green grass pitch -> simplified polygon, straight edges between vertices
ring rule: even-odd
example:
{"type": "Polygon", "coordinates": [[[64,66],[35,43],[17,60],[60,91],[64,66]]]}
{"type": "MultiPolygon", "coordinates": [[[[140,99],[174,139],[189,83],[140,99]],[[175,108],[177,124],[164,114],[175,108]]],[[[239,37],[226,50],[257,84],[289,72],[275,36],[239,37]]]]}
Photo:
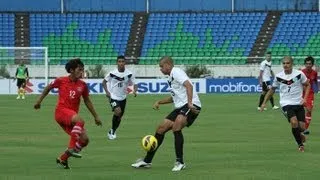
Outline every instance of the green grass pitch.
{"type": "Polygon", "coordinates": [[[114,141],[107,140],[106,133],[111,125],[111,111],[104,95],[92,95],[92,100],[96,109],[104,123],[102,128],[96,126],[90,114],[82,103],[80,114],[86,119],[86,126],[90,139],[90,144],[82,153],[83,159],[70,159],[71,170],[58,169],[54,159],[66,148],[69,138],[56,123],[53,116],[56,100],[56,96],[49,95],[43,103],[41,111],[36,111],[32,108],[37,96],[29,95],[26,100],[16,100],[14,96],[0,96],[0,179],[34,180],[38,179],[49,180],[62,179],[86,180],[90,179],[97,180],[147,180],[171,179],[180,180],[221,180],[244,180],[277,179],[281,180],[308,179],[316,179],[320,177],[320,142],[319,103],[316,102],[311,126],[305,153],[298,152],[288,123],[279,110],[271,110],[268,102],[268,111],[260,113],[256,109],[259,94],[239,95],[228,95],[217,94],[213,95],[201,95],[203,109],[195,123],[189,128],[184,128],[185,147],[184,156],[187,168],[180,172],[171,172],[175,159],[173,136],[171,132],[167,133],[164,142],[154,158],[152,169],[134,169],[129,166],[144,154],[140,144],[142,136],[149,134],[153,134],[157,126],[172,109],[171,105],[162,105],[159,111],[152,110],[152,105],[154,101],[163,97],[162,95],[140,95],[136,98],[128,96],[126,113],[117,132],[118,138],[114,141]]]}

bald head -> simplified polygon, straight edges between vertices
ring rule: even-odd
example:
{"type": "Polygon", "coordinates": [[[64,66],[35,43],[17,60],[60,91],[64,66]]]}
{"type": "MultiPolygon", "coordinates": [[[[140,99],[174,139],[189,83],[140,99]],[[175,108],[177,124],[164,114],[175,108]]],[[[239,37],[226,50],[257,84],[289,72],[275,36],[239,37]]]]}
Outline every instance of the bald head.
{"type": "Polygon", "coordinates": [[[168,64],[172,66],[173,66],[173,62],[172,58],[168,56],[165,56],[160,59],[160,63],[164,64],[168,64]]]}
{"type": "Polygon", "coordinates": [[[171,57],[167,56],[165,56],[160,59],[159,67],[160,65],[160,70],[163,74],[168,75],[170,75],[172,69],[174,65],[173,66],[173,61],[171,57]]]}
{"type": "Polygon", "coordinates": [[[283,67],[284,70],[286,74],[291,74],[293,67],[293,58],[290,56],[285,56],[282,61],[283,67]]]}
{"type": "Polygon", "coordinates": [[[285,56],[283,59],[283,61],[290,61],[293,65],[293,58],[290,56],[285,56]]]}

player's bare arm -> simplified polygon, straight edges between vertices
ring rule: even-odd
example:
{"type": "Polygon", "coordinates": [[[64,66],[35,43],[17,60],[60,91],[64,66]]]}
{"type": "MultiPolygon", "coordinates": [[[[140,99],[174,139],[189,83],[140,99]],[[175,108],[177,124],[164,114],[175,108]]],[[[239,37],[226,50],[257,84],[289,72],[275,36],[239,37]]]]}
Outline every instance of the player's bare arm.
{"type": "Polygon", "coordinates": [[[138,87],[137,84],[134,84],[133,89],[133,94],[135,98],[137,95],[137,91],[138,87]]]}
{"type": "Polygon", "coordinates": [[[106,91],[106,95],[109,99],[110,97],[110,93],[107,86],[107,82],[104,78],[102,84],[102,85],[104,89],[105,93],[106,91]]]}
{"type": "Polygon", "coordinates": [[[158,110],[160,105],[163,104],[168,104],[173,102],[173,100],[171,96],[170,96],[168,97],[167,97],[161,100],[155,102],[153,106],[153,109],[158,110]]]}
{"type": "Polygon", "coordinates": [[[41,103],[46,96],[48,95],[52,88],[49,84],[48,86],[45,87],[42,93],[36,102],[34,106],[34,109],[40,109],[41,105],[41,103]]]}
{"type": "Polygon", "coordinates": [[[263,111],[266,105],[266,104],[271,97],[272,97],[274,93],[276,88],[274,87],[272,87],[272,89],[271,87],[265,96],[263,103],[262,102],[260,111],[263,111]]]}
{"type": "Polygon", "coordinates": [[[184,81],[183,85],[185,86],[187,95],[188,108],[194,113],[196,113],[196,114],[200,112],[194,107],[192,102],[193,96],[193,85],[189,82],[191,81],[186,80],[188,81],[184,81]]]}
{"type": "Polygon", "coordinates": [[[271,69],[271,73],[272,77],[275,77],[275,75],[273,71],[271,69]]]}
{"type": "Polygon", "coordinates": [[[102,123],[94,108],[92,103],[89,97],[83,97],[84,101],[85,104],[88,109],[93,116],[95,120],[95,124],[99,126],[102,126],[102,123]]]}
{"type": "Polygon", "coordinates": [[[262,86],[262,80],[263,70],[260,70],[259,77],[258,78],[260,86],[262,86]]]}
{"type": "Polygon", "coordinates": [[[304,84],[303,82],[303,85],[305,89],[305,94],[303,99],[303,103],[304,105],[307,101],[307,100],[310,90],[310,83],[308,79],[304,84]]]}

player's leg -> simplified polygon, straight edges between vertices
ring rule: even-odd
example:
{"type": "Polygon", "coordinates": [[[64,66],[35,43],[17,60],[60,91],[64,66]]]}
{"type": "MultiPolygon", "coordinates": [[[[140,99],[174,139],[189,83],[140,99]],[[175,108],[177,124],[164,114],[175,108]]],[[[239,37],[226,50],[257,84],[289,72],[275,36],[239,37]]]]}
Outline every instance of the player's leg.
{"type": "Polygon", "coordinates": [[[112,106],[113,113],[112,122],[112,126],[110,130],[108,132],[108,137],[111,141],[112,140],[116,138],[116,134],[115,133],[119,126],[120,126],[121,120],[122,117],[125,109],[126,104],[126,100],[120,101],[115,100],[111,99],[110,102],[111,108],[112,106]]]}
{"type": "Polygon", "coordinates": [[[26,80],[24,79],[22,80],[23,82],[20,89],[21,98],[24,99],[25,99],[25,94],[26,80]]]}
{"type": "Polygon", "coordinates": [[[73,157],[81,158],[82,157],[79,153],[82,149],[83,147],[87,146],[87,145],[89,141],[88,137],[84,128],[85,122],[78,114],[74,114],[71,119],[72,130],[71,133],[71,138],[76,141],[74,146],[73,147],[69,147],[69,151],[73,157]]]}
{"type": "Polygon", "coordinates": [[[257,109],[260,110],[260,108],[264,100],[266,94],[268,90],[266,82],[262,82],[262,91],[260,95],[258,107],[257,109]]]}
{"type": "Polygon", "coordinates": [[[291,126],[292,133],[298,146],[300,151],[304,151],[304,146],[302,140],[303,138],[301,134],[301,127],[299,125],[299,120],[298,122],[296,111],[297,113],[297,106],[289,106],[291,105],[283,107],[284,108],[284,112],[286,112],[288,119],[289,122],[291,126]]]}
{"type": "MultiPolygon", "coordinates": [[[[306,127],[305,123],[306,119],[305,118],[305,110],[303,106],[297,106],[296,110],[295,111],[296,116],[298,121],[299,131],[300,129],[300,134],[302,142],[302,143],[306,142],[306,138],[304,134],[302,133],[306,130],[305,125],[306,127]]],[[[303,149],[304,151],[304,146],[303,149]]]]}
{"type": "Polygon", "coordinates": [[[174,136],[174,143],[175,147],[176,161],[172,171],[179,171],[185,168],[185,165],[183,159],[183,151],[184,139],[183,135],[182,130],[187,124],[187,116],[185,115],[179,114],[176,119],[173,125],[172,129],[174,136]]]}
{"type": "MultiPolygon", "coordinates": [[[[175,149],[176,157],[176,161],[172,171],[179,171],[185,168],[185,164],[183,160],[183,151],[184,139],[182,131],[183,128],[187,126],[187,127],[191,126],[196,119],[199,113],[197,114],[194,113],[190,111],[186,104],[185,106],[181,108],[179,114],[174,122],[172,129],[174,135],[175,149]]],[[[196,109],[200,111],[202,109],[199,107],[195,107],[198,108],[196,109]]]]}
{"type": "Polygon", "coordinates": [[[20,99],[21,97],[21,92],[22,80],[18,78],[17,81],[17,98],[15,99],[20,99]]]}
{"type": "Polygon", "coordinates": [[[82,132],[80,135],[79,139],[75,144],[75,145],[74,151],[77,153],[79,153],[82,149],[88,145],[89,141],[88,135],[87,134],[84,128],[82,132]]]}
{"type": "Polygon", "coordinates": [[[55,113],[55,118],[57,122],[63,128],[66,133],[70,135],[70,138],[69,145],[66,151],[63,153],[61,155],[57,160],[57,163],[59,159],[60,163],[59,164],[65,163],[68,164],[68,159],[70,156],[77,157],[81,157],[81,154],[78,153],[76,146],[77,143],[86,144],[88,143],[88,140],[86,140],[86,137],[82,135],[84,131],[84,122],[80,116],[78,116],[76,112],[72,110],[68,109],[57,109],[55,113]]]}
{"type": "Polygon", "coordinates": [[[307,100],[305,107],[305,112],[306,110],[305,117],[305,129],[304,134],[310,134],[309,127],[310,124],[312,119],[312,112],[313,108],[314,96],[312,95],[311,97],[311,94],[307,100]]]}
{"type": "MultiPolygon", "coordinates": [[[[157,128],[156,130],[155,137],[157,139],[158,143],[158,147],[153,151],[147,152],[146,156],[142,159],[140,159],[135,163],[131,165],[132,167],[137,168],[143,167],[147,168],[151,167],[151,164],[154,156],[156,152],[161,145],[164,139],[165,133],[169,131],[172,127],[173,123],[173,121],[169,119],[165,119],[157,128]]],[[[171,112],[171,114],[169,116],[173,114],[171,112]]]]}

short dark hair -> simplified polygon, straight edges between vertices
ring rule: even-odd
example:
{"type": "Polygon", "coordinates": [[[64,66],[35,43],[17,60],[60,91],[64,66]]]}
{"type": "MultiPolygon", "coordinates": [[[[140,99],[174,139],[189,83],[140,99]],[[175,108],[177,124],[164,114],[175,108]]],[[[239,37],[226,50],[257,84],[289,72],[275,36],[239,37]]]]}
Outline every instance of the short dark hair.
{"type": "Polygon", "coordinates": [[[269,51],[265,54],[270,54],[271,55],[272,54],[271,51],[269,51]]]}
{"type": "Polygon", "coordinates": [[[315,61],[313,57],[311,56],[309,56],[305,58],[304,63],[305,65],[307,61],[311,61],[312,65],[314,65],[314,61],[315,61]]]}
{"type": "Polygon", "coordinates": [[[70,62],[66,63],[65,68],[68,73],[70,73],[72,68],[72,70],[74,70],[78,67],[84,67],[84,65],[82,61],[81,62],[80,58],[74,58],[76,59],[72,59],[68,61],[70,62]]]}
{"type": "Polygon", "coordinates": [[[125,56],[121,55],[120,54],[117,58],[117,62],[119,59],[124,59],[125,61],[125,56]]]}

